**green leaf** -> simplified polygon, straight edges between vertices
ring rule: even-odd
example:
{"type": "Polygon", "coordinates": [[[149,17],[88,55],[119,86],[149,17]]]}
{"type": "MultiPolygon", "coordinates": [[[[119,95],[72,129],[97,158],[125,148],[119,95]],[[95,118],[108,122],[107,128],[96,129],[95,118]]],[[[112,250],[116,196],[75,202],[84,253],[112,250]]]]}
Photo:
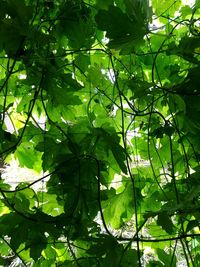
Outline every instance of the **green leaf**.
{"type": "Polygon", "coordinates": [[[199,224],[197,220],[193,220],[189,221],[187,225],[186,232],[188,232],[192,230],[196,227],[198,227],[199,224]]]}
{"type": "Polygon", "coordinates": [[[148,261],[147,267],[163,267],[163,264],[161,262],[157,261],[150,261],[149,263],[148,261]]]}
{"type": "Polygon", "coordinates": [[[123,254],[122,263],[121,262],[122,266],[137,266],[138,264],[138,255],[137,250],[133,249],[129,249],[123,254]]]}
{"type": "Polygon", "coordinates": [[[113,4],[113,0],[103,1],[105,0],[97,0],[96,2],[96,6],[100,9],[106,9],[107,10],[109,6],[112,6],[113,4]]]}
{"type": "Polygon", "coordinates": [[[41,171],[42,160],[41,162],[41,160],[42,154],[35,150],[32,143],[30,142],[23,142],[17,149],[15,152],[15,157],[18,158],[19,162],[22,167],[26,167],[30,169],[33,169],[39,172],[41,171]]]}
{"type": "Polygon", "coordinates": [[[47,76],[48,81],[46,85],[47,85],[47,93],[49,94],[52,105],[56,107],[59,105],[77,105],[81,104],[81,102],[78,96],[73,93],[76,93],[76,90],[82,88],[76,81],[72,79],[70,75],[64,75],[63,78],[62,83],[63,84],[59,85],[57,80],[55,79],[50,79],[47,76]]]}
{"type": "Polygon", "coordinates": [[[167,233],[172,234],[174,231],[174,226],[170,217],[164,212],[162,213],[161,213],[158,215],[157,224],[163,228],[167,233]]]}
{"type": "Polygon", "coordinates": [[[177,10],[180,5],[180,3],[179,2],[175,2],[172,0],[165,0],[162,2],[162,6],[159,1],[160,0],[153,0],[152,3],[153,7],[155,8],[155,12],[157,16],[159,16],[164,13],[165,14],[170,14],[168,15],[173,16],[174,12],[177,11],[177,10]]]}
{"type": "Polygon", "coordinates": [[[109,38],[109,47],[113,49],[118,49],[122,48],[129,49],[129,51],[133,50],[135,46],[137,46],[142,40],[144,35],[147,31],[141,24],[136,21],[131,20],[128,16],[127,14],[123,13],[121,9],[115,6],[109,6],[108,10],[99,10],[98,13],[95,18],[98,26],[100,30],[106,31],[106,37],[109,38]]]}
{"type": "Polygon", "coordinates": [[[44,251],[44,257],[49,260],[55,260],[56,256],[56,252],[51,245],[47,245],[47,246],[44,251]]]}
{"type": "Polygon", "coordinates": [[[41,255],[41,253],[46,246],[45,242],[46,244],[46,242],[45,238],[40,238],[36,236],[36,239],[32,241],[36,243],[35,244],[33,243],[32,247],[31,245],[30,253],[30,257],[34,259],[36,261],[38,261],[41,255]],[[36,241],[37,239],[37,243],[36,241]]]}
{"type": "Polygon", "coordinates": [[[97,138],[102,138],[105,143],[107,147],[107,148],[111,150],[114,157],[120,168],[122,172],[127,173],[127,168],[124,162],[125,162],[126,156],[126,152],[124,148],[119,144],[120,140],[120,139],[113,129],[108,129],[108,132],[106,129],[100,128],[96,128],[95,130],[94,128],[94,133],[99,137],[97,138]]]}
{"type": "Polygon", "coordinates": [[[7,149],[14,147],[17,143],[17,139],[15,135],[10,133],[10,132],[2,130],[1,128],[0,131],[0,139],[2,140],[0,146],[0,152],[2,152],[7,149]]]}
{"type": "Polygon", "coordinates": [[[1,239],[0,242],[0,247],[1,257],[5,257],[9,255],[10,253],[10,249],[9,245],[5,242],[3,242],[5,241],[1,239]]]}
{"type": "Polygon", "coordinates": [[[168,254],[163,250],[159,249],[157,249],[158,256],[160,260],[164,263],[165,266],[170,266],[174,267],[178,266],[176,264],[176,257],[173,253],[172,255],[168,254]]]}
{"type": "Polygon", "coordinates": [[[67,2],[63,5],[62,12],[62,16],[61,14],[62,19],[58,25],[58,30],[60,30],[66,34],[69,40],[69,44],[72,48],[77,49],[79,49],[83,47],[90,48],[94,40],[93,38],[94,30],[94,24],[92,19],[90,15],[91,12],[89,8],[83,3],[79,4],[81,5],[76,5],[75,3],[71,2],[67,2]]]}
{"type": "Polygon", "coordinates": [[[86,72],[84,71],[88,70],[88,68],[90,64],[90,57],[87,55],[79,54],[75,59],[75,63],[78,68],[83,72],[86,72]]]}
{"type": "Polygon", "coordinates": [[[134,95],[134,98],[138,98],[143,97],[150,93],[150,88],[152,85],[152,84],[145,81],[137,80],[133,78],[134,79],[128,80],[128,85],[132,91],[134,95]]]}
{"type": "Polygon", "coordinates": [[[132,204],[133,200],[133,192],[132,187],[133,186],[130,185],[126,186],[123,192],[118,194],[114,194],[114,195],[109,197],[107,201],[105,201],[104,206],[105,207],[104,211],[104,215],[107,223],[109,223],[113,228],[117,229],[121,227],[125,221],[130,220],[133,212],[133,208],[132,204]]]}

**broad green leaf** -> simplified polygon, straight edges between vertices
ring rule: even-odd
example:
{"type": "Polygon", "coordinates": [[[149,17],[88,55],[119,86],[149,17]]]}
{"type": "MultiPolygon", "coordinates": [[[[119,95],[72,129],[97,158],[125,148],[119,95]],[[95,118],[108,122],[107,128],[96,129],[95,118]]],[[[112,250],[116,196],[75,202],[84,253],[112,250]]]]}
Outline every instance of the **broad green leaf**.
{"type": "Polygon", "coordinates": [[[174,231],[174,226],[170,217],[164,212],[162,213],[161,213],[158,215],[157,224],[161,226],[167,233],[172,234],[174,231]]]}
{"type": "Polygon", "coordinates": [[[63,5],[62,12],[62,16],[61,14],[62,19],[58,25],[58,30],[62,31],[66,35],[69,40],[69,44],[72,48],[77,49],[84,48],[82,47],[90,48],[93,42],[94,27],[94,23],[91,17],[91,10],[83,3],[79,5],[74,4],[76,3],[71,2],[67,2],[63,5]]]}
{"type": "Polygon", "coordinates": [[[118,194],[114,194],[114,195],[109,197],[108,200],[105,201],[104,206],[104,215],[107,223],[111,225],[113,228],[117,229],[121,227],[125,221],[131,219],[133,211],[133,205],[132,207],[133,199],[133,190],[131,185],[129,184],[124,190],[124,191],[118,194]]]}
{"type": "Polygon", "coordinates": [[[88,55],[80,54],[76,57],[75,62],[75,63],[79,70],[80,68],[81,72],[85,72],[88,68],[90,64],[90,57],[88,55]]]}
{"type": "Polygon", "coordinates": [[[174,2],[173,0],[167,1],[169,0],[165,0],[162,2],[162,6],[158,0],[153,0],[152,3],[153,7],[155,8],[155,12],[157,16],[159,16],[164,13],[165,15],[168,14],[172,16],[173,16],[174,12],[179,8],[180,4],[179,0],[174,2]]]}
{"type": "Polygon", "coordinates": [[[125,155],[125,150],[119,143],[120,139],[118,135],[112,130],[114,129],[108,129],[108,131],[105,129],[101,128],[98,128],[94,129],[94,131],[95,135],[99,138],[97,139],[102,139],[105,143],[106,144],[106,148],[111,150],[113,155],[121,170],[122,171],[125,173],[127,173],[127,168],[125,164],[126,154],[125,155]]]}
{"type": "Polygon", "coordinates": [[[121,9],[115,6],[109,6],[108,10],[99,10],[98,13],[95,18],[97,23],[100,30],[102,30],[106,31],[106,35],[109,39],[109,47],[113,49],[120,49],[120,48],[131,51],[132,50],[142,41],[144,34],[148,31],[141,24],[136,21],[131,20],[127,14],[123,13],[121,9]]]}
{"type": "Polygon", "coordinates": [[[22,167],[27,167],[27,168],[36,170],[38,172],[42,171],[41,170],[42,161],[41,160],[42,154],[37,151],[35,151],[35,149],[32,143],[28,142],[23,142],[17,149],[15,152],[15,157],[18,158],[19,162],[22,167]]]}
{"type": "Polygon", "coordinates": [[[168,254],[163,250],[159,249],[157,249],[158,256],[160,260],[164,263],[165,266],[173,266],[173,267],[177,266],[176,263],[176,257],[173,253],[172,255],[168,254]]]}
{"type": "Polygon", "coordinates": [[[187,225],[186,232],[188,232],[192,230],[196,227],[198,227],[198,221],[196,220],[193,220],[189,221],[187,225]]]}
{"type": "Polygon", "coordinates": [[[122,262],[121,261],[122,266],[128,267],[129,266],[137,266],[138,264],[138,255],[137,250],[133,249],[130,249],[126,251],[123,255],[122,262]]]}

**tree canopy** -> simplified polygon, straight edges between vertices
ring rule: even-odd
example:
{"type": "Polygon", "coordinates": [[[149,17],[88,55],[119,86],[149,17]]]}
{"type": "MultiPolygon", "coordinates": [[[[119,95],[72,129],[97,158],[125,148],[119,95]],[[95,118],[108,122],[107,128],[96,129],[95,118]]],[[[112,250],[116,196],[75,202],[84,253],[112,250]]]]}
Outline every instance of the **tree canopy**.
{"type": "MultiPolygon", "coordinates": [[[[2,176],[0,184],[0,266],[9,266],[9,262],[17,262],[17,266],[51,267],[58,266],[96,267],[165,266],[200,266],[200,104],[200,0],[195,0],[192,6],[180,0],[114,0],[0,0],[0,134],[1,138],[0,149],[1,161],[8,164],[13,156],[20,166],[36,171],[39,175],[31,182],[20,182],[15,188],[2,176]]],[[[20,180],[17,172],[12,179],[20,180]]]]}

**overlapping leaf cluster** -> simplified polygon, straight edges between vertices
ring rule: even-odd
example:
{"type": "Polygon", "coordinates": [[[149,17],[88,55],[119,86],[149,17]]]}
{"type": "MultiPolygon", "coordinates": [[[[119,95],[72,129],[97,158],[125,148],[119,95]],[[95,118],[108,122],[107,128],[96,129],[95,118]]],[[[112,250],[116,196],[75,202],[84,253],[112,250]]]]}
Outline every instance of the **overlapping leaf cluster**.
{"type": "Polygon", "coordinates": [[[180,1],[162,1],[152,0],[151,6],[148,0],[107,0],[64,0],[45,1],[37,0],[1,0],[0,5],[0,101],[1,122],[0,133],[1,138],[0,153],[3,160],[8,161],[12,154],[22,166],[45,174],[31,184],[21,183],[13,190],[6,180],[1,179],[0,190],[1,195],[0,215],[0,264],[6,267],[10,261],[18,261],[18,266],[124,266],[178,266],[182,260],[188,266],[198,266],[200,261],[199,246],[200,138],[200,78],[200,32],[199,28],[200,4],[197,0],[192,7],[185,5],[180,1]],[[33,185],[38,184],[43,180],[43,188],[33,189],[33,185]]]}

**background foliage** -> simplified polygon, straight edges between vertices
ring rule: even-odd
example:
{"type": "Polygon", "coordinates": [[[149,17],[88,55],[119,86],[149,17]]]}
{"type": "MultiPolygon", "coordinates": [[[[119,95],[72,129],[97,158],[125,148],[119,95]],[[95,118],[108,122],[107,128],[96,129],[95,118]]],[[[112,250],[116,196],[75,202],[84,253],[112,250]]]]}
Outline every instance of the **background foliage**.
{"type": "Polygon", "coordinates": [[[31,183],[19,183],[14,189],[3,177],[0,182],[0,238],[0,265],[9,267],[9,262],[16,262],[17,266],[38,266],[42,267],[65,266],[106,266],[199,266],[200,262],[199,204],[200,184],[200,120],[200,55],[200,35],[199,31],[200,1],[196,0],[192,7],[179,0],[148,1],[144,0],[106,0],[56,0],[52,1],[34,0],[1,0],[0,5],[0,103],[1,121],[0,134],[1,138],[0,151],[1,158],[7,163],[13,157],[18,161],[20,166],[35,170],[41,175],[31,183]]]}

